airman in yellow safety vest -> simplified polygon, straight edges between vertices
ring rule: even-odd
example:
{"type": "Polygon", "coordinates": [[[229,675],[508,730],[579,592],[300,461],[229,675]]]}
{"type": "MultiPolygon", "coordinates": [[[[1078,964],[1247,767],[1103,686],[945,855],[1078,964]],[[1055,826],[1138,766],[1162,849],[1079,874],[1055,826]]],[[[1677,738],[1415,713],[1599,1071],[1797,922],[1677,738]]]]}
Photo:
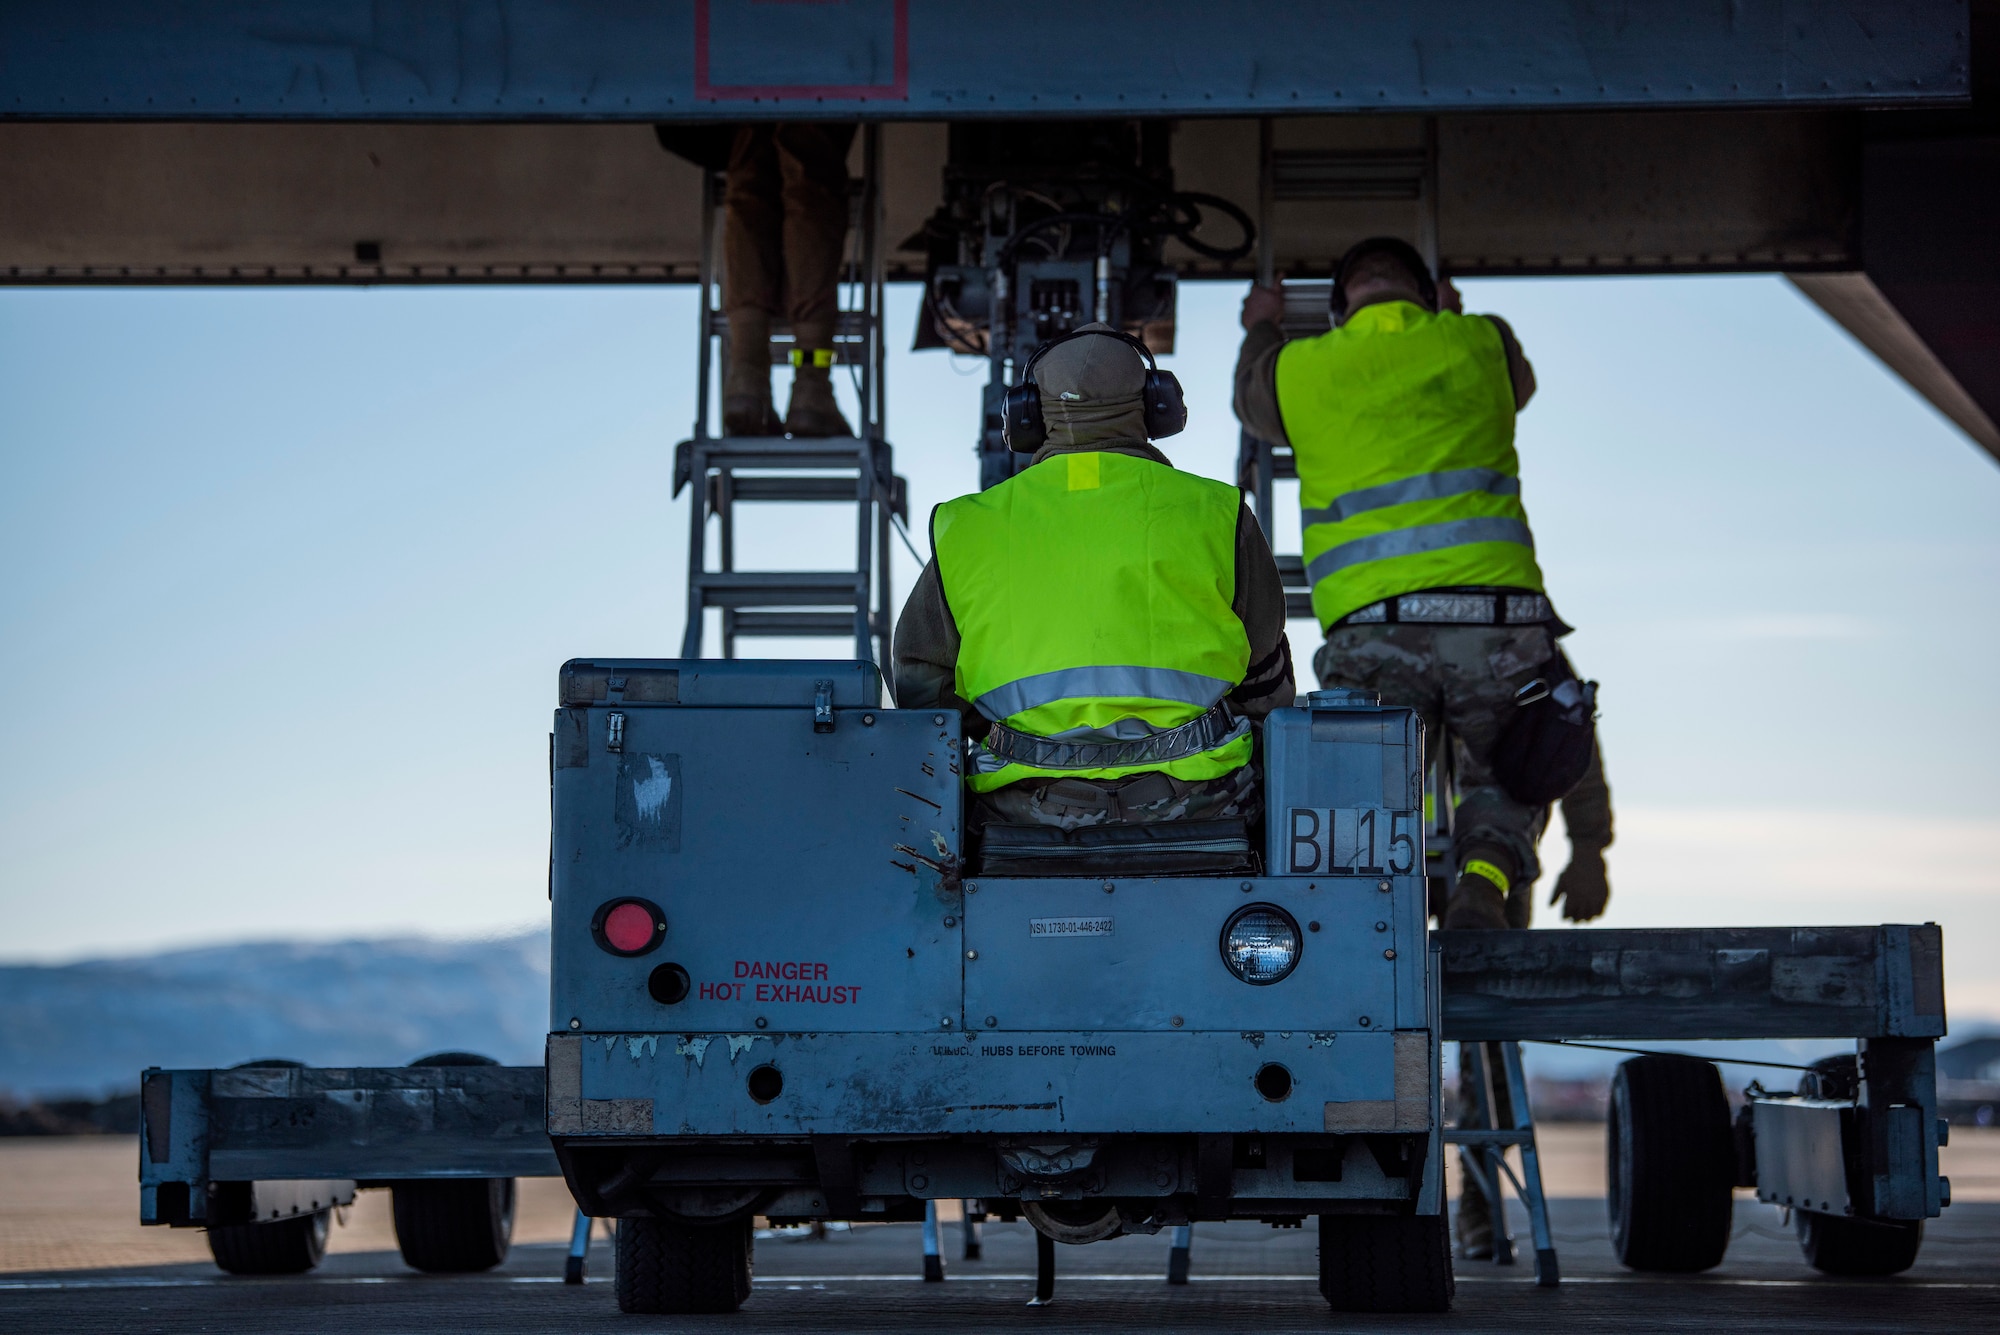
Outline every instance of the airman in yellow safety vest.
{"type": "MultiPolygon", "coordinates": [[[[1549,809],[1516,800],[1494,777],[1492,755],[1522,688],[1558,668],[1557,638],[1568,632],[1549,601],[1528,520],[1515,445],[1515,418],[1536,391],[1533,371],[1509,326],[1498,317],[1462,314],[1450,283],[1438,283],[1415,248],[1392,238],[1374,238],[1351,248],[1336,273],[1327,333],[1286,340],[1282,289],[1255,287],[1244,303],[1235,392],[1237,414],[1250,435],[1292,449],[1300,487],[1303,559],[1315,616],[1326,637],[1313,662],[1322,687],[1352,687],[1421,711],[1431,738],[1450,732],[1457,794],[1444,926],[1496,928],[1527,925],[1530,888],[1540,871],[1535,849],[1549,809]]],[[[1603,846],[1610,842],[1610,807],[1599,757],[1584,783],[1590,798],[1574,814],[1601,816],[1573,833],[1573,862],[1558,886],[1570,918],[1594,918],[1604,908],[1603,846]]],[[[1485,1201],[1468,1187],[1457,1230],[1466,1256],[1492,1255],[1485,1201]]]]}
{"type": "Polygon", "coordinates": [[[1231,484],[1176,470],[1147,437],[1148,365],[1132,342],[1097,324],[1044,349],[1031,368],[1046,436],[1022,471],[995,487],[938,506],[931,521],[932,555],[899,619],[894,640],[895,693],[899,707],[956,709],[973,739],[967,774],[971,824],[1061,828],[1256,817],[1252,722],[1295,698],[1281,580],[1262,531],[1231,484]]]}

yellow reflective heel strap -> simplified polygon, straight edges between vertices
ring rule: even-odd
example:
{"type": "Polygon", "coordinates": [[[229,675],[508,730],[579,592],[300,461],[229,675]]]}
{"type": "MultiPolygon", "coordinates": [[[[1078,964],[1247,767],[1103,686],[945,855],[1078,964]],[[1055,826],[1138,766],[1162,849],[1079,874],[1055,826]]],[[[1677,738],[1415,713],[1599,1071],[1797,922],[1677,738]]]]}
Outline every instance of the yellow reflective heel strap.
{"type": "Polygon", "coordinates": [[[1462,874],[1477,875],[1489,881],[1504,895],[1509,892],[1511,883],[1506,873],[1493,864],[1482,859],[1470,859],[1462,869],[1462,874]]]}
{"type": "MultiPolygon", "coordinates": [[[[835,354],[832,348],[810,349],[811,365],[819,369],[829,368],[834,364],[835,354]]],[[[795,347],[790,350],[789,357],[790,364],[795,367],[806,366],[808,350],[795,347]]]]}

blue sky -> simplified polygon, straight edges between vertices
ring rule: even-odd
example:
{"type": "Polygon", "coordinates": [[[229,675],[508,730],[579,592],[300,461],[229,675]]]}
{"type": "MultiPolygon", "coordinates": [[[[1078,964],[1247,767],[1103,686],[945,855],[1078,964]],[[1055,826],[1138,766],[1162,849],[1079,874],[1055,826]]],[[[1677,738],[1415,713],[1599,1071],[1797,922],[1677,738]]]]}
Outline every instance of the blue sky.
{"type": "MultiPolygon", "coordinates": [[[[672,655],[679,645],[687,505],[669,497],[671,450],[692,417],[693,304],[686,289],[0,290],[0,956],[53,960],[269,935],[482,934],[532,924],[545,909],[546,735],[557,666],[578,654],[672,655]]],[[[1578,667],[1603,681],[1603,737],[1620,820],[1610,925],[1943,921],[1954,1013],[2000,1017],[2000,700],[2000,470],[1780,279],[1493,280],[1465,284],[1468,307],[1506,314],[1535,361],[1542,390],[1520,421],[1525,497],[1578,667]]],[[[970,485],[981,366],[930,352],[890,358],[890,427],[918,514],[970,485]]],[[[1191,284],[1182,290],[1180,374],[1193,421],[1167,448],[1181,466],[1227,477],[1236,445],[1227,392],[1241,288],[1191,284]]],[[[746,529],[766,566],[836,564],[849,530],[791,514],[746,529]]],[[[894,290],[890,307],[899,344],[913,320],[913,292],[894,290]]],[[[1294,627],[1304,677],[1314,632],[1294,627]]]]}

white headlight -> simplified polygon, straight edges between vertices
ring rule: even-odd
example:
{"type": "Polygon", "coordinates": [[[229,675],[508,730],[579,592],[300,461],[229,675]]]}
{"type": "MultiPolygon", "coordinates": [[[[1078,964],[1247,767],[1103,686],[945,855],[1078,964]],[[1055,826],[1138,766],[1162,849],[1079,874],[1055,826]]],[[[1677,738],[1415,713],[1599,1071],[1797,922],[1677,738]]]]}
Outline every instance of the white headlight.
{"type": "Polygon", "coordinates": [[[1301,939],[1298,925],[1287,912],[1272,905],[1256,904],[1239,909],[1228,921],[1222,933],[1221,950],[1226,965],[1239,979],[1254,985],[1270,984],[1281,980],[1293,970],[1301,955],[1301,939]]]}

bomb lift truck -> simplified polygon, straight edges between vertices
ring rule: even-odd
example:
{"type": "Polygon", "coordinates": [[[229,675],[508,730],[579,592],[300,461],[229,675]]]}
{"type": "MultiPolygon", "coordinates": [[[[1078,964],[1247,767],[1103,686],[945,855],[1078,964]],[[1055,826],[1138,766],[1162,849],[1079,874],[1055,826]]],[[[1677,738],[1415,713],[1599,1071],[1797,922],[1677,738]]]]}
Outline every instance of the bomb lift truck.
{"type": "MultiPolygon", "coordinates": [[[[908,516],[883,427],[884,284],[923,283],[919,342],[988,358],[980,484],[1012,473],[994,421],[997,396],[1039,342],[1099,317],[1170,350],[1179,279],[1323,275],[1351,240],[1395,231],[1453,275],[1781,271],[1989,451],[2000,455],[1992,214],[1999,205],[1993,3],[1662,5],[1608,18],[1525,0],[1414,11],[1176,5],[1016,6],[1016,27],[1062,26],[1070,44],[984,42],[974,7],[867,0],[789,8],[782,25],[747,0],[583,12],[546,0],[488,9],[298,0],[175,11],[112,0],[91,9],[28,3],[0,10],[0,282],[75,284],[693,282],[701,287],[702,419],[674,467],[693,512],[688,623],[679,659],[575,661],[562,668],[551,748],[553,997],[546,1069],[451,1056],[410,1067],[147,1071],[142,1089],[141,1218],[208,1229],[218,1262],[241,1272],[304,1271],[319,1258],[328,1210],[364,1186],[391,1186],[405,1257],[423,1269],[476,1270],[505,1255],[514,1177],[562,1173],[587,1212],[618,1218],[618,1299],[631,1311],[733,1309],[749,1293],[750,1218],[908,1220],[947,1196],[1035,1226],[1048,1284],[1054,1246],[1221,1219],[1318,1220],[1322,1293],[1338,1308],[1435,1311],[1451,1301],[1441,1168],[1448,1144],[1497,1189],[1518,1146],[1540,1280],[1557,1282],[1515,1044],[1532,1039],[1855,1038],[1857,1050],[1731,1120],[1712,1064],[1662,1055],[1627,1062],[1614,1085],[1609,1162],[1614,1246],[1635,1269],[1697,1271],[1722,1258],[1734,1184],[1795,1211],[1807,1260],[1835,1274],[1901,1270],[1943,1206],[1931,1045],[1945,1031],[1940,934],[1934,926],[1457,933],[1426,930],[1423,856],[1449,832],[1421,827],[1427,743],[1411,714],[1344,693],[1310,693],[1265,731],[1266,824],[1131,848],[970,841],[961,825],[957,720],[884,705],[890,531],[908,516]],[[714,305],[715,180],[660,153],[651,125],[820,117],[863,122],[850,289],[836,353],[858,376],[860,432],[829,443],[711,435],[707,369],[728,325],[714,305]],[[746,571],[735,555],[738,505],[854,504],[854,570],[746,571]],[[1453,1040],[1517,1115],[1443,1124],[1438,1051],[1453,1040]],[[852,636],[851,660],[737,659],[743,637],[852,636]]],[[[1268,442],[1243,441],[1240,477],[1266,524],[1291,462],[1268,442]]],[[[1324,323],[1321,296],[1295,283],[1288,325],[1324,323]]]]}

